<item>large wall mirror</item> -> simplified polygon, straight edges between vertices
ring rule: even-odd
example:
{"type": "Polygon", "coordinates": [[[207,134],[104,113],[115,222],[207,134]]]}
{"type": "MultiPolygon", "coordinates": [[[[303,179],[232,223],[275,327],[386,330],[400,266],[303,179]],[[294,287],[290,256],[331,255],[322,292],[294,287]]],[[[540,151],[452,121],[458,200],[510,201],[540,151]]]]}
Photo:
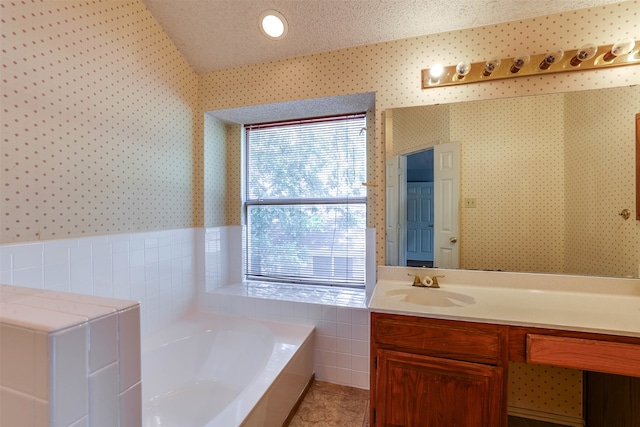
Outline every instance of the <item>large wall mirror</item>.
{"type": "MultiPolygon", "coordinates": [[[[457,252],[456,267],[465,269],[578,274],[601,276],[640,277],[640,221],[636,221],[636,151],[635,118],[640,109],[640,87],[633,86],[565,93],[393,109],[386,112],[385,136],[387,165],[399,162],[404,168],[402,194],[396,194],[397,189],[387,187],[387,264],[430,266],[428,251],[436,252],[434,267],[451,267],[438,260],[437,248],[429,248],[429,213],[437,222],[443,207],[432,200],[416,201],[414,194],[404,194],[427,182],[437,180],[431,169],[441,161],[429,151],[434,147],[453,142],[459,146],[459,195],[451,213],[459,228],[451,243],[457,252]],[[407,215],[420,215],[425,221],[407,234],[407,215]],[[632,216],[626,220],[621,213],[627,208],[632,216]],[[421,259],[410,259],[417,248],[421,259]],[[393,234],[395,220],[398,235],[393,234]],[[395,199],[401,206],[390,204],[395,199]]],[[[435,231],[443,225],[431,223],[435,231]]],[[[387,177],[396,173],[388,167],[387,177]]]]}

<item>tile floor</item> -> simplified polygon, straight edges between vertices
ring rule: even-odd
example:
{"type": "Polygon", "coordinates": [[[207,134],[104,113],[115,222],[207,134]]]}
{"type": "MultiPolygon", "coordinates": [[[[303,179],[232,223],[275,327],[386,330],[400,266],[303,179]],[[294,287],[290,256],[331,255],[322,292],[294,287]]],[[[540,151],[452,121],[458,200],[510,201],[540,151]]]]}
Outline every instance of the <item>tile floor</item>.
{"type": "Polygon", "coordinates": [[[369,409],[369,391],[320,381],[314,381],[290,422],[289,427],[369,427],[368,415],[369,409]]]}
{"type": "MultiPolygon", "coordinates": [[[[288,427],[369,427],[369,391],[320,381],[314,381],[308,391],[292,419],[288,427]]],[[[513,427],[563,427],[555,424],[510,416],[508,426],[513,427]]]]}

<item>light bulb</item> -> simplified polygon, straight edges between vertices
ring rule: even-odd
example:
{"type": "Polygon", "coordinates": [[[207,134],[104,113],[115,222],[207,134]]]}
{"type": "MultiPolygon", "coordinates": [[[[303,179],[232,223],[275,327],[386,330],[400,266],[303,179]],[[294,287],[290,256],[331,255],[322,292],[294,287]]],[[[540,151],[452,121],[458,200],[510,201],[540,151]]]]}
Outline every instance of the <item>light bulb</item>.
{"type": "Polygon", "coordinates": [[[513,62],[510,68],[510,72],[512,73],[516,73],[520,71],[520,69],[524,67],[530,60],[530,55],[523,53],[524,54],[520,54],[514,58],[513,62]]]}
{"type": "Polygon", "coordinates": [[[462,61],[457,64],[456,68],[456,72],[459,79],[462,79],[469,73],[471,69],[471,64],[466,61],[462,61]]]}
{"type": "Polygon", "coordinates": [[[553,64],[559,62],[563,58],[564,54],[563,49],[557,48],[546,53],[545,57],[539,65],[540,70],[545,70],[549,68],[553,64]]]}
{"type": "Polygon", "coordinates": [[[493,59],[491,60],[486,62],[483,72],[483,75],[486,77],[490,76],[499,66],[501,62],[500,59],[493,59]]]}
{"type": "Polygon", "coordinates": [[[430,83],[436,84],[439,83],[440,78],[442,75],[444,71],[444,67],[440,64],[436,64],[430,68],[429,71],[430,83]]]}
{"type": "Polygon", "coordinates": [[[611,61],[617,57],[623,55],[625,55],[631,52],[635,46],[635,40],[629,38],[627,39],[623,39],[616,42],[608,53],[604,55],[603,60],[608,62],[611,61]]]}
{"type": "Polygon", "coordinates": [[[598,48],[595,44],[586,44],[577,50],[576,55],[571,59],[570,64],[573,66],[578,66],[582,62],[588,60],[592,58],[596,55],[598,48]]]}
{"type": "Polygon", "coordinates": [[[275,39],[281,39],[286,36],[288,29],[288,25],[286,19],[278,12],[274,10],[266,10],[260,16],[260,26],[261,30],[268,38],[275,39]]]}

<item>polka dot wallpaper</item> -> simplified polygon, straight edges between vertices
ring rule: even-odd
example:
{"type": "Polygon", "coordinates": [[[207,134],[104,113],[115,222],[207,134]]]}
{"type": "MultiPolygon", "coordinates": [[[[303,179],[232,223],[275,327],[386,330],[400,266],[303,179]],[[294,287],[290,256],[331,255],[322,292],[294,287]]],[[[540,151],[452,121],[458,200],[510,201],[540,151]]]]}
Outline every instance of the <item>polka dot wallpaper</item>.
{"type": "Polygon", "coordinates": [[[548,416],[557,421],[564,421],[561,425],[583,425],[580,420],[583,416],[582,381],[582,371],[550,366],[532,365],[524,363],[509,363],[509,374],[508,400],[511,413],[515,415],[529,416],[533,414],[548,416]]]}
{"type": "MultiPolygon", "coordinates": [[[[205,111],[374,91],[376,95],[375,143],[370,149],[375,162],[371,164],[369,181],[378,183],[377,190],[370,194],[369,224],[379,230],[385,230],[384,199],[385,161],[387,150],[382,136],[383,113],[386,109],[393,108],[551,93],[640,84],[640,67],[636,66],[590,71],[517,78],[485,83],[421,90],[420,85],[420,71],[436,63],[453,64],[465,58],[472,62],[495,56],[511,57],[524,50],[533,54],[542,53],[554,45],[575,48],[587,42],[609,44],[622,37],[640,38],[640,2],[634,0],[600,7],[489,26],[370,45],[213,72],[200,76],[199,103],[202,115],[205,111]]],[[[384,233],[377,232],[377,262],[384,265],[384,233]]],[[[235,224],[239,223],[239,218],[229,218],[235,224]]]]}
{"type": "Polygon", "coordinates": [[[447,103],[446,104],[434,105],[400,108],[387,111],[387,117],[391,116],[393,120],[391,128],[393,133],[392,138],[386,138],[386,156],[391,157],[412,151],[421,147],[432,146],[438,143],[452,141],[450,134],[450,107],[447,103]]]}
{"type": "MultiPolygon", "coordinates": [[[[205,215],[205,194],[221,190],[209,181],[205,190],[203,133],[205,111],[242,106],[371,91],[376,91],[375,142],[371,148],[370,180],[383,189],[385,148],[381,135],[381,114],[387,108],[624,85],[639,82],[638,67],[516,79],[473,85],[426,90],[420,90],[419,71],[437,61],[448,64],[465,57],[474,62],[489,56],[510,56],[522,50],[538,53],[555,44],[573,47],[590,40],[603,44],[624,36],[639,38],[637,0],[585,10],[466,30],[371,45],[243,67],[196,76],[142,4],[137,1],[1,1],[2,22],[2,220],[0,241],[4,243],[71,236],[182,227],[212,223],[239,223],[238,197],[226,191],[223,208],[208,202],[205,215]],[[594,19],[599,25],[584,25],[594,19]]],[[[384,223],[384,191],[373,191],[371,195],[370,223],[380,229],[384,223]]],[[[229,168],[239,157],[239,148],[232,159],[216,168],[229,168]]],[[[378,262],[384,263],[384,250],[378,250],[378,262]]],[[[378,232],[378,248],[382,248],[384,236],[378,232]]],[[[225,183],[240,190],[235,179],[225,183]]]]}
{"type": "Polygon", "coordinates": [[[233,145],[227,142],[225,124],[207,114],[204,118],[204,141],[214,141],[217,143],[212,143],[204,144],[204,178],[203,182],[204,188],[204,213],[206,226],[224,225],[224,223],[220,224],[214,224],[212,218],[226,221],[226,215],[224,211],[225,204],[225,196],[228,188],[226,173],[226,155],[227,147],[233,145]]]}
{"type": "MultiPolygon", "coordinates": [[[[227,143],[226,158],[228,166],[227,171],[227,180],[230,177],[241,177],[241,164],[234,161],[241,157],[242,126],[236,125],[226,125],[226,139],[227,143]]],[[[224,202],[226,224],[229,224],[229,218],[240,218],[241,204],[241,179],[231,179],[229,186],[228,184],[224,202]]],[[[238,220],[231,223],[238,224],[238,220]]]]}
{"type": "Polygon", "coordinates": [[[617,214],[626,207],[635,213],[635,115],[640,113],[640,85],[632,88],[618,88],[601,91],[576,92],[565,96],[565,134],[567,155],[565,164],[567,201],[565,215],[566,269],[577,273],[637,277],[640,264],[640,222],[633,220],[633,216],[627,221],[617,214]]]}
{"type": "Polygon", "coordinates": [[[461,263],[468,268],[513,271],[564,272],[564,173],[563,124],[563,94],[483,101],[478,109],[478,103],[463,103],[451,107],[452,139],[461,143],[461,190],[461,198],[476,198],[476,209],[461,209],[461,263]]]}
{"type": "Polygon", "coordinates": [[[2,128],[0,186],[0,242],[5,243],[101,234],[188,227],[196,224],[195,200],[202,196],[193,192],[193,135],[194,113],[197,108],[197,76],[140,1],[82,1],[2,0],[0,4],[1,26],[2,128]]]}

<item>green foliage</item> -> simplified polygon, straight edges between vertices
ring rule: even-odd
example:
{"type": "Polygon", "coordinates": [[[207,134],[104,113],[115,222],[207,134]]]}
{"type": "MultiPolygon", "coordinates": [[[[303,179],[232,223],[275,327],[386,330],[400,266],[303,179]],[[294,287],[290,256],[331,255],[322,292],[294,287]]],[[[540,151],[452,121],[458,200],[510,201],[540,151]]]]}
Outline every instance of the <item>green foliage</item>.
{"type": "Polygon", "coordinates": [[[349,204],[331,199],[343,198],[366,197],[366,189],[360,184],[366,180],[366,137],[361,130],[364,125],[364,118],[357,123],[327,130],[326,123],[319,123],[252,130],[248,134],[248,161],[247,214],[250,273],[279,276],[302,276],[313,275],[314,257],[331,256],[348,251],[348,245],[364,246],[364,230],[366,226],[366,203],[349,204]],[[280,202],[284,199],[286,204],[265,204],[271,201],[280,202]],[[316,204],[319,199],[327,199],[325,204],[316,204]]]}

